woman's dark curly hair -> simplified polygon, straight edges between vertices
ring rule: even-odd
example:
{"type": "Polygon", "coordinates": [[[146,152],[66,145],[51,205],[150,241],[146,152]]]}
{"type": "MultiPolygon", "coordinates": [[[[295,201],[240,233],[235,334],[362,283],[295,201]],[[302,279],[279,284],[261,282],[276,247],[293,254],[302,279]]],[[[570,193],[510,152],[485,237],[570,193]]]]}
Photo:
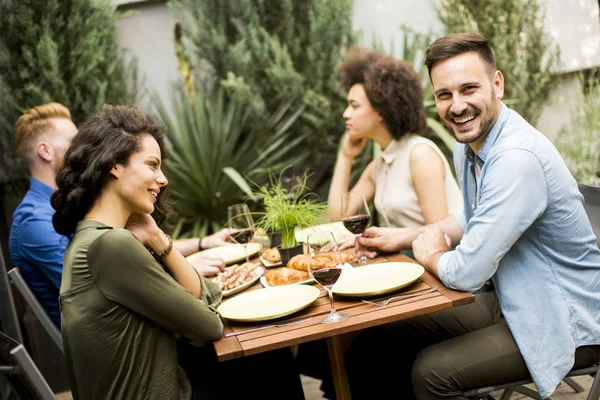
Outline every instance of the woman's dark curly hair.
{"type": "Polygon", "coordinates": [[[363,84],[366,95],[374,109],[379,112],[392,136],[397,140],[406,134],[411,133],[423,134],[427,128],[427,123],[423,101],[423,92],[419,76],[408,62],[401,60],[366,49],[355,47],[350,49],[347,57],[340,67],[342,85],[348,90],[355,84],[363,84]]]}
{"type": "MultiPolygon", "coordinates": [[[[89,211],[110,178],[110,171],[117,164],[128,165],[131,155],[141,149],[143,134],[150,134],[157,142],[164,160],[164,143],[165,127],[155,116],[146,113],[136,107],[104,105],[103,110],[97,113],[84,122],[71,144],[64,157],[64,163],[57,175],[56,182],[58,189],[51,197],[51,204],[56,211],[53,217],[53,226],[58,233],[70,237],[74,234],[77,224],[89,211]]],[[[164,224],[170,210],[165,200],[166,192],[163,187],[154,206],[153,216],[159,226],[164,224]]]]}

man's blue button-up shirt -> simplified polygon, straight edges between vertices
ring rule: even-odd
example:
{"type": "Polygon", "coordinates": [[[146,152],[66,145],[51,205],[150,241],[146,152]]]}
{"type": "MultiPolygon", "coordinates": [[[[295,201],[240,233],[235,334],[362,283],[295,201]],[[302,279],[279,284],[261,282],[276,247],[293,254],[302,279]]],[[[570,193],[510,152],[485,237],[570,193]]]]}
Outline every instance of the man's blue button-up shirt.
{"type": "Polygon", "coordinates": [[[476,156],[466,144],[457,144],[454,151],[455,168],[465,201],[463,213],[455,216],[464,232],[461,242],[454,250],[443,255],[437,266],[440,279],[451,288],[467,291],[476,291],[491,277],[495,286],[503,314],[542,398],[548,397],[573,365],[575,349],[579,346],[600,344],[600,252],[577,185],[560,155],[550,141],[515,112],[502,105],[501,115],[476,156]],[[472,168],[474,161],[480,165],[481,171],[478,188],[472,168]]]}
{"type": "Polygon", "coordinates": [[[9,241],[9,248],[12,260],[15,266],[19,267],[24,278],[55,324],[60,328],[60,314],[58,300],[63,265],[64,253],[68,240],[54,230],[52,223],[52,217],[55,211],[50,204],[50,198],[55,189],[31,177],[30,188],[24,198],[13,214],[13,221],[9,241]]]}

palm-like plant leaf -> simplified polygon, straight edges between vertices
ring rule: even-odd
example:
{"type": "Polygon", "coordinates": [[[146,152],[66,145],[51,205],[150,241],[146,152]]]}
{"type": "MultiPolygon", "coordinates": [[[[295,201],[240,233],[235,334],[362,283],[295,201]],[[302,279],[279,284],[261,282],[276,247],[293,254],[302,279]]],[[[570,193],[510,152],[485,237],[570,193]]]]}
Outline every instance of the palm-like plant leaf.
{"type": "Polygon", "coordinates": [[[178,216],[174,234],[181,236],[201,236],[223,227],[226,221],[226,210],[229,205],[245,201],[251,190],[244,186],[246,179],[261,183],[267,183],[269,170],[277,172],[286,166],[300,164],[305,156],[291,151],[304,140],[305,136],[290,139],[288,130],[303,112],[303,108],[294,108],[297,102],[293,99],[283,102],[280,108],[267,121],[264,126],[248,126],[249,111],[225,96],[224,92],[219,90],[210,98],[206,98],[197,90],[193,102],[182,85],[175,85],[171,94],[169,111],[158,96],[154,96],[157,110],[167,127],[167,157],[165,161],[165,169],[174,193],[174,207],[178,216]]]}

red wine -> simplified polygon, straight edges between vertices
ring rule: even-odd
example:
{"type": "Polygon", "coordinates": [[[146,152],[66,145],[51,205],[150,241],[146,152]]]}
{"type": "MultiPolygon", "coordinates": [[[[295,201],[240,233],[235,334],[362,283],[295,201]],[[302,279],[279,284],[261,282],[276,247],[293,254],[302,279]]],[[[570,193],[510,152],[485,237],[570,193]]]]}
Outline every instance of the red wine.
{"type": "Polygon", "coordinates": [[[239,243],[244,244],[249,242],[252,238],[254,233],[254,229],[250,228],[246,229],[245,229],[237,231],[231,234],[232,239],[236,242],[239,243]]]}
{"type": "Polygon", "coordinates": [[[370,224],[371,220],[370,216],[365,214],[343,218],[342,220],[343,224],[348,230],[354,234],[362,234],[370,224]]]}
{"type": "Polygon", "coordinates": [[[325,287],[330,287],[334,285],[337,281],[342,272],[342,268],[322,268],[324,269],[313,270],[311,271],[314,279],[320,284],[325,287]]]}

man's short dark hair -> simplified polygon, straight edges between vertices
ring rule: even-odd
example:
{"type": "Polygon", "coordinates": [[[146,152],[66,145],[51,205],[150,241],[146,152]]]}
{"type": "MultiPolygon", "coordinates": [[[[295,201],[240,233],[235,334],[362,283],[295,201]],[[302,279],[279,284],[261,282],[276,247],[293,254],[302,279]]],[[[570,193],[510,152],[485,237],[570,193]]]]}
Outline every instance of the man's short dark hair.
{"type": "Polygon", "coordinates": [[[430,45],[425,54],[425,64],[431,78],[431,71],[435,64],[450,58],[460,55],[464,53],[473,51],[479,54],[480,58],[487,64],[488,70],[492,73],[496,71],[496,62],[491,48],[487,39],[477,33],[465,32],[446,35],[438,39],[430,45]]]}

